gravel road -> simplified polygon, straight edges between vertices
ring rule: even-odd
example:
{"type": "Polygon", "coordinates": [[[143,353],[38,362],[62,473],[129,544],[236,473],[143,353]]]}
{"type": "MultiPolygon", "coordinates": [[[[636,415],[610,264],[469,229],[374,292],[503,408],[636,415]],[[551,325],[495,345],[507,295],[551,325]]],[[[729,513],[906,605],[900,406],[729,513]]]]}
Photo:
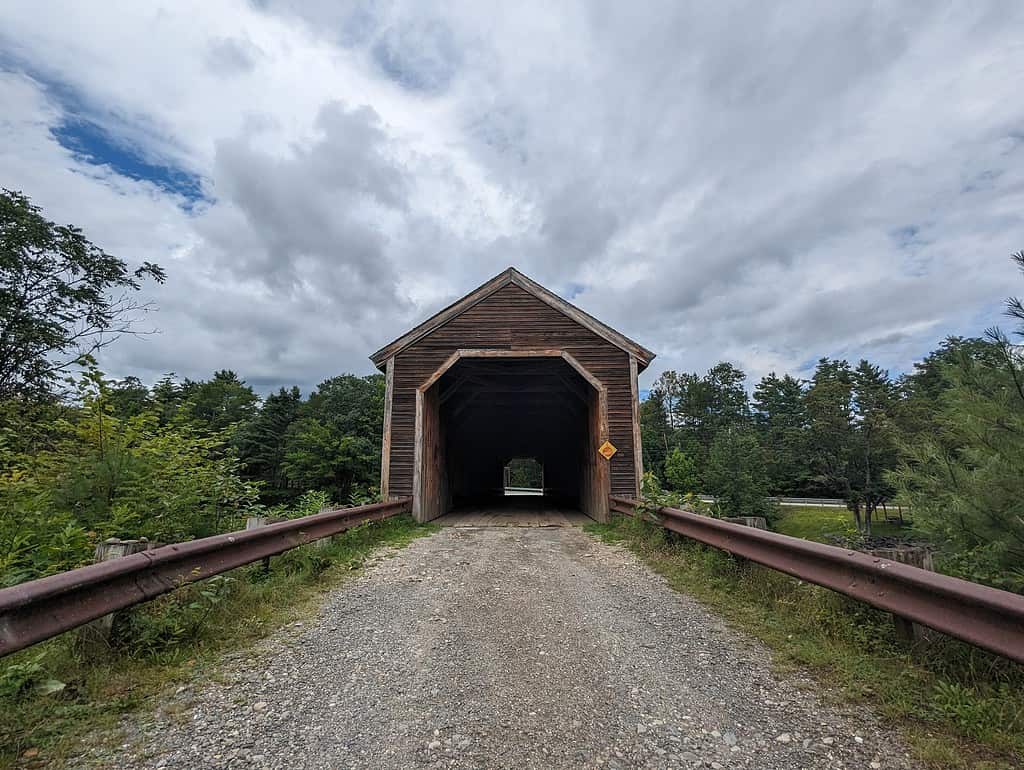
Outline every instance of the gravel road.
{"type": "Polygon", "coordinates": [[[626,768],[630,767],[791,768],[914,768],[898,738],[867,715],[826,705],[809,678],[773,675],[767,651],[685,596],[675,592],[623,548],[600,543],[578,528],[447,528],[374,563],[360,578],[330,594],[317,619],[287,627],[245,655],[224,660],[221,677],[171,695],[159,712],[126,726],[129,737],[118,753],[94,755],[87,761],[121,767],[212,768],[626,768]]]}

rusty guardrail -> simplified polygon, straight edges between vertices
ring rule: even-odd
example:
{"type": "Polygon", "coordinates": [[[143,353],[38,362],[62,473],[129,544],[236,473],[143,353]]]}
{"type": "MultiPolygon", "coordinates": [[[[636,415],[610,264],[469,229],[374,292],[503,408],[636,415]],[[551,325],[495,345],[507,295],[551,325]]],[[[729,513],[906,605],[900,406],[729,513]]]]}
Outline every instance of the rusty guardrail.
{"type": "MultiPolygon", "coordinates": [[[[1024,664],[1024,596],[984,586],[860,552],[743,526],[669,507],[657,508],[661,526],[682,535],[801,579],[825,587],[1024,664]]],[[[641,501],[611,495],[611,510],[633,516],[641,501]]]]}
{"type": "Polygon", "coordinates": [[[410,510],[411,498],[324,512],[255,529],[218,535],[162,547],[60,573],[0,590],[0,657],[11,653],[111,613],[151,599],[180,587],[338,533],[367,522],[383,519],[410,510]]]}

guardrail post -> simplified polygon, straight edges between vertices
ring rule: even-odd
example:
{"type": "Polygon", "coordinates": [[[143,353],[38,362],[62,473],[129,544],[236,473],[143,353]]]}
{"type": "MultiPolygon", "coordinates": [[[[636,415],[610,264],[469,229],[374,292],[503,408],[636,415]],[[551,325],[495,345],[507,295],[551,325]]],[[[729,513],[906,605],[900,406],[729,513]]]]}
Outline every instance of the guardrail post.
{"type": "MultiPolygon", "coordinates": [[[[334,541],[334,536],[329,536],[317,540],[312,543],[313,547],[318,550],[325,550],[331,547],[334,541]]],[[[320,509],[319,513],[325,513],[336,508],[331,506],[327,506],[320,509]]]]}
{"type": "Polygon", "coordinates": [[[768,530],[767,521],[765,517],[753,516],[748,516],[744,517],[727,517],[722,520],[732,523],[763,530],[768,530]]]}
{"type": "MultiPolygon", "coordinates": [[[[252,530],[267,526],[273,522],[270,517],[256,516],[249,516],[246,520],[246,530],[252,530]]],[[[265,574],[270,572],[271,557],[268,556],[261,559],[262,571],[265,574]]]]}
{"type": "MultiPolygon", "coordinates": [[[[93,651],[109,648],[111,632],[117,613],[110,613],[80,627],[78,631],[78,641],[85,649],[93,651]]],[[[94,556],[95,563],[117,559],[148,550],[157,544],[152,544],[145,538],[124,540],[117,538],[110,538],[96,545],[94,556]]]]}
{"type": "MultiPolygon", "coordinates": [[[[867,552],[873,556],[909,565],[930,571],[934,571],[933,555],[926,548],[919,546],[900,546],[898,547],[874,549],[867,552]]],[[[922,626],[893,613],[892,617],[897,634],[902,640],[908,643],[914,643],[928,639],[930,631],[922,626]]]]}

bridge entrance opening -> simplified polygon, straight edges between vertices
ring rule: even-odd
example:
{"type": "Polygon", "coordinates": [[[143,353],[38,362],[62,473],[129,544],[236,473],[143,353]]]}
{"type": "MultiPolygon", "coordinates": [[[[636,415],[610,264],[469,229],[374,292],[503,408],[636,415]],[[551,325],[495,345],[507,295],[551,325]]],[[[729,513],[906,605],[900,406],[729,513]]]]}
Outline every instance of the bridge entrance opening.
{"type": "Polygon", "coordinates": [[[607,463],[597,452],[606,418],[603,388],[572,358],[556,352],[545,355],[520,355],[510,351],[465,351],[421,389],[417,400],[418,460],[419,515],[426,520],[458,509],[523,509],[577,510],[597,519],[605,518],[608,489],[607,463]]]}
{"type": "Polygon", "coordinates": [[[504,466],[504,497],[529,496],[543,496],[545,487],[543,465],[534,458],[514,458],[504,466]]]}

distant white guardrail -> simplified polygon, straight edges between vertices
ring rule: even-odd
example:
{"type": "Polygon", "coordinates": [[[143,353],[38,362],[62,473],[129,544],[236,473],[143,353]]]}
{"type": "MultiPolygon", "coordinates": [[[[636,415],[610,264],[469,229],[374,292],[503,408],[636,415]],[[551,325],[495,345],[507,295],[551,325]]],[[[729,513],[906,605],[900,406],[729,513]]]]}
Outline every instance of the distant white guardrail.
{"type": "MultiPolygon", "coordinates": [[[[777,503],[783,506],[828,507],[846,508],[847,504],[845,500],[841,499],[827,498],[806,498],[784,497],[773,497],[768,499],[777,503]]],[[[709,495],[699,495],[698,498],[707,503],[714,503],[716,498],[709,495]]],[[[897,504],[893,503],[890,507],[897,508],[901,508],[897,504]]]]}
{"type": "Polygon", "coordinates": [[[541,488],[511,487],[504,487],[504,494],[507,496],[543,496],[545,491],[541,488]]]}

